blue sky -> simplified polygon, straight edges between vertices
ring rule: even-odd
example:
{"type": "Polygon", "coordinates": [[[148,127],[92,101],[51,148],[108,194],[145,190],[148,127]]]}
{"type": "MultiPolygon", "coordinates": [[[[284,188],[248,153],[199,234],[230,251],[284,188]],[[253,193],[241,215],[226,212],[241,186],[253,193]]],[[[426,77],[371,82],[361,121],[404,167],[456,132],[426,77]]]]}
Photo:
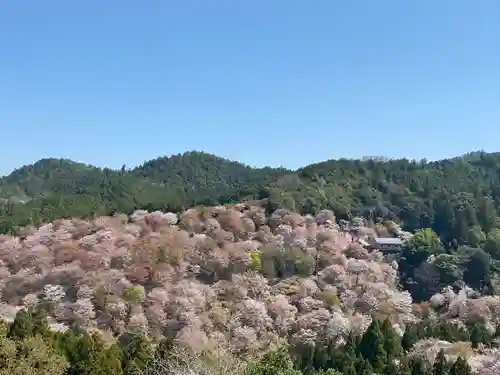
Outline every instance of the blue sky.
{"type": "Polygon", "coordinates": [[[3,0],[0,5],[0,175],[44,157],[64,157],[97,165],[119,168],[123,163],[132,167],[154,157],[198,149],[253,165],[281,165],[293,168],[317,161],[341,157],[382,156],[436,159],[475,150],[500,151],[500,0],[339,1],[333,0],[216,0],[82,1],[44,0],[3,0]]]}

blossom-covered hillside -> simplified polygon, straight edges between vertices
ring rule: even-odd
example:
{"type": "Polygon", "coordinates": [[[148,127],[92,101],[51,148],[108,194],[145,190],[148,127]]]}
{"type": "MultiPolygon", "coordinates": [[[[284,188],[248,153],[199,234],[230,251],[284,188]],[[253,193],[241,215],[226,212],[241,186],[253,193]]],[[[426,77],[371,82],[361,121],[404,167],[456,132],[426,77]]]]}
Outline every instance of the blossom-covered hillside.
{"type": "MultiPolygon", "coordinates": [[[[314,347],[319,343],[344,344],[352,335],[361,336],[375,319],[386,319],[400,337],[422,324],[449,324],[460,328],[477,321],[493,337],[496,330],[500,333],[500,297],[483,296],[469,288],[458,291],[448,288],[427,302],[413,305],[411,295],[398,287],[398,262],[385,260],[381,253],[368,251],[359,244],[355,235],[340,228],[332,211],[324,210],[314,216],[304,216],[281,209],[266,217],[264,208],[257,205],[237,204],[207,208],[192,208],[180,214],[138,211],[130,216],[101,217],[88,221],[79,219],[59,220],[36,229],[26,228],[21,236],[0,236],[0,270],[1,298],[0,313],[5,321],[13,321],[18,310],[42,307],[47,312],[52,329],[61,330],[77,327],[100,332],[110,343],[124,332],[139,332],[158,342],[163,338],[171,338],[198,351],[227,350],[235,354],[256,355],[283,344],[314,347]]],[[[477,372],[492,356],[481,349],[481,344],[459,353],[473,361],[477,372]],[[481,354],[486,359],[474,362],[481,354]]],[[[421,334],[408,350],[422,353],[431,335],[421,334]]]]}

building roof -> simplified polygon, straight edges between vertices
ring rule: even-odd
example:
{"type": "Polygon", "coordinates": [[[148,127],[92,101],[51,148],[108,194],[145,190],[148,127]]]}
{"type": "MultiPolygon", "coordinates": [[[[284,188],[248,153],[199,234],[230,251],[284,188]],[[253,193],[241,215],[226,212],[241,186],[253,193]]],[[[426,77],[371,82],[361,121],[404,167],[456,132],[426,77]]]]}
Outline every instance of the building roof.
{"type": "Polygon", "coordinates": [[[391,237],[392,238],[381,237],[377,237],[379,238],[375,238],[375,240],[376,244],[383,245],[403,245],[403,241],[399,238],[395,238],[391,237]]]}

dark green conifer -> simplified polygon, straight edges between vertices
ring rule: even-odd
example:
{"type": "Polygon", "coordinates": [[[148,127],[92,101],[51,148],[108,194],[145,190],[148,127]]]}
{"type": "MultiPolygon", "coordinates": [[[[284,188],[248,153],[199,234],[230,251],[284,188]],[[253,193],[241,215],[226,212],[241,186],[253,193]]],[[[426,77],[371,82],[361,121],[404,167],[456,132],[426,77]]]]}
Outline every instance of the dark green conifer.
{"type": "Polygon", "coordinates": [[[114,344],[104,351],[101,361],[102,375],[122,375],[123,371],[122,366],[123,354],[121,350],[118,345],[114,344]]]}
{"type": "Polygon", "coordinates": [[[373,369],[371,365],[368,360],[361,358],[363,357],[358,357],[357,359],[356,357],[355,367],[356,371],[358,374],[367,373],[371,374],[373,371],[373,369]]]}
{"type": "Polygon", "coordinates": [[[36,335],[40,335],[44,337],[47,337],[51,335],[51,334],[48,323],[46,311],[42,309],[38,309],[32,313],[33,329],[33,334],[36,335]]]}
{"type": "Polygon", "coordinates": [[[128,333],[122,334],[119,339],[119,345],[123,353],[123,360],[122,364],[124,367],[124,374],[129,375],[134,375],[145,371],[151,360],[153,355],[150,344],[142,334],[128,333]]]}
{"type": "Polygon", "coordinates": [[[389,360],[398,359],[403,355],[403,350],[401,342],[402,341],[400,337],[396,331],[395,331],[389,318],[386,318],[381,325],[381,332],[384,338],[384,349],[388,356],[387,363],[389,363],[389,360]]]}
{"type": "Polygon", "coordinates": [[[276,350],[268,352],[258,361],[250,364],[247,368],[245,372],[246,375],[276,375],[278,374],[283,375],[301,375],[300,371],[295,370],[289,354],[286,348],[282,347],[276,350]]]}
{"type": "Polygon", "coordinates": [[[314,361],[313,366],[317,371],[321,370],[325,370],[329,368],[329,363],[330,359],[328,351],[328,346],[324,345],[317,344],[315,348],[314,355],[314,361]]]}
{"type": "Polygon", "coordinates": [[[408,357],[404,357],[398,367],[398,375],[412,375],[411,370],[410,364],[410,360],[408,357]]]}
{"type": "Polygon", "coordinates": [[[449,372],[449,375],[471,375],[472,371],[470,366],[466,360],[461,357],[458,357],[456,361],[453,364],[449,372]]]}
{"type": "Polygon", "coordinates": [[[94,375],[98,370],[98,366],[96,369],[96,364],[98,364],[98,355],[103,349],[93,337],[87,334],[80,335],[82,336],[69,337],[67,352],[67,357],[70,363],[70,367],[67,371],[67,375],[94,375]]]}
{"type": "Polygon", "coordinates": [[[7,337],[21,340],[25,338],[33,335],[33,322],[31,314],[25,310],[20,310],[16,315],[15,319],[10,328],[8,335],[7,337]]]}
{"type": "Polygon", "coordinates": [[[402,346],[405,351],[409,351],[418,340],[417,333],[417,327],[413,325],[409,325],[411,326],[406,327],[402,340],[402,346]]]}
{"type": "Polygon", "coordinates": [[[477,348],[477,346],[481,343],[487,346],[491,346],[491,335],[488,331],[483,323],[479,322],[476,322],[469,325],[470,338],[473,348],[477,348]]]}
{"type": "Polygon", "coordinates": [[[386,363],[387,357],[384,347],[384,338],[381,332],[379,323],[375,318],[363,336],[359,345],[359,351],[362,356],[369,361],[372,367],[374,372],[382,373],[384,369],[386,363]]]}
{"type": "Polygon", "coordinates": [[[385,370],[384,375],[398,375],[400,374],[399,369],[395,362],[392,359],[388,364],[385,370]]]}
{"type": "Polygon", "coordinates": [[[411,375],[426,375],[428,374],[424,363],[422,359],[418,358],[415,358],[411,359],[410,364],[411,375]]]}
{"type": "Polygon", "coordinates": [[[359,343],[359,341],[356,335],[355,335],[351,332],[348,337],[344,346],[343,350],[344,354],[348,355],[353,358],[357,357],[357,351],[359,343]]]}
{"type": "Polygon", "coordinates": [[[345,362],[342,367],[342,371],[341,371],[343,375],[357,375],[357,372],[354,363],[351,361],[345,361],[345,362]]]}
{"type": "Polygon", "coordinates": [[[449,367],[449,365],[444,353],[444,350],[440,350],[435,360],[432,371],[432,375],[448,375],[449,367]]]}

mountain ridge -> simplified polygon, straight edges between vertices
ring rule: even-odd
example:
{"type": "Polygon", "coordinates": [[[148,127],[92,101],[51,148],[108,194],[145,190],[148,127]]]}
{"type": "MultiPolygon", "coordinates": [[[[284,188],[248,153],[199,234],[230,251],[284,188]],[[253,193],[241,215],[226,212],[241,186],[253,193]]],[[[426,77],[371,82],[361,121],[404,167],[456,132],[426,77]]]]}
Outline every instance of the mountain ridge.
{"type": "MultiPolygon", "coordinates": [[[[270,166],[272,165],[259,166],[251,165],[239,160],[223,157],[213,153],[196,150],[189,150],[181,153],[159,156],[155,158],[147,160],[132,167],[126,169],[131,170],[139,169],[146,164],[162,159],[169,159],[176,158],[191,154],[202,154],[211,156],[221,160],[237,163],[253,169],[281,169],[291,171],[297,171],[312,165],[321,164],[330,161],[348,160],[352,161],[357,160],[363,162],[374,160],[382,162],[390,162],[396,160],[406,160],[419,162],[423,160],[431,163],[464,158],[472,159],[484,154],[499,156],[500,152],[487,152],[482,150],[472,151],[461,155],[431,160],[425,158],[417,159],[412,159],[404,157],[370,156],[366,156],[346,158],[341,157],[328,159],[316,162],[312,162],[296,168],[288,168],[281,166],[270,166]]],[[[15,168],[9,172],[0,175],[1,180],[13,174],[19,170],[27,167],[31,167],[41,162],[52,161],[64,161],[69,163],[103,170],[120,171],[120,168],[115,168],[96,165],[63,157],[57,157],[44,157],[31,163],[21,165],[20,167],[15,168]]]]}
{"type": "Polygon", "coordinates": [[[111,214],[115,212],[129,213],[136,209],[162,210],[178,212],[196,205],[213,205],[250,200],[266,199],[269,211],[282,207],[304,214],[314,214],[325,208],[333,210],[339,218],[365,217],[373,221],[392,220],[402,223],[409,230],[424,227],[433,228],[449,246],[475,242],[469,228],[478,226],[481,230],[481,238],[495,227],[493,223],[500,212],[500,153],[472,152],[458,157],[429,162],[425,160],[367,158],[361,159],[332,159],[293,170],[282,168],[255,168],[239,162],[222,158],[206,152],[192,151],[185,153],[153,159],[133,168],[118,170],[98,167],[61,158],[44,158],[30,165],[22,166],[0,180],[0,232],[65,217],[111,214]]]}

